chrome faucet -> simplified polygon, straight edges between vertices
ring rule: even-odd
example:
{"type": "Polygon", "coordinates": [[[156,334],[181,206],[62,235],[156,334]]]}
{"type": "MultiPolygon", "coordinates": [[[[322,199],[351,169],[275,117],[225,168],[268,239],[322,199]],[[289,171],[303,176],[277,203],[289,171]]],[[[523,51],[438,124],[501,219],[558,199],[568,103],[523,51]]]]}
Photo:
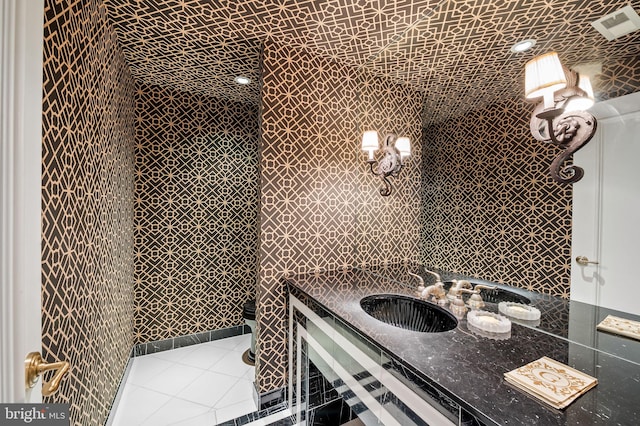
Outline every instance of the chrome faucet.
{"type": "Polygon", "coordinates": [[[467,302],[471,309],[481,309],[485,304],[480,295],[481,290],[485,289],[486,290],[495,290],[498,286],[489,286],[481,284],[478,284],[473,287],[473,293],[467,302]]]}
{"type": "Polygon", "coordinates": [[[430,274],[434,276],[436,279],[436,283],[433,285],[437,285],[438,283],[442,284],[442,280],[440,275],[437,273],[429,270],[425,267],[426,268],[423,268],[425,272],[430,274]]]}
{"type": "Polygon", "coordinates": [[[452,284],[446,297],[449,301],[453,301],[460,297],[461,297],[462,289],[473,289],[472,285],[469,281],[465,280],[453,280],[453,284],[452,284]]]}
{"type": "MultiPolygon", "coordinates": [[[[467,311],[467,307],[462,297],[462,293],[467,293],[472,294],[472,297],[477,295],[477,291],[467,288],[457,288],[455,293],[453,299],[451,299],[450,307],[451,311],[457,318],[462,319],[467,311]]],[[[447,293],[447,298],[449,298],[451,291],[451,289],[448,295],[447,293]]]]}
{"type": "Polygon", "coordinates": [[[429,271],[425,267],[424,271],[431,274],[436,277],[436,282],[432,285],[425,287],[424,284],[424,279],[419,275],[408,272],[411,276],[418,278],[420,284],[418,288],[418,296],[427,300],[433,298],[435,302],[441,305],[446,304],[446,300],[444,288],[443,284],[440,277],[437,273],[429,271]]]}
{"type": "Polygon", "coordinates": [[[424,280],[420,275],[412,273],[413,272],[408,272],[409,275],[418,279],[419,283],[418,290],[420,291],[424,290],[425,286],[424,285],[424,280]]]}

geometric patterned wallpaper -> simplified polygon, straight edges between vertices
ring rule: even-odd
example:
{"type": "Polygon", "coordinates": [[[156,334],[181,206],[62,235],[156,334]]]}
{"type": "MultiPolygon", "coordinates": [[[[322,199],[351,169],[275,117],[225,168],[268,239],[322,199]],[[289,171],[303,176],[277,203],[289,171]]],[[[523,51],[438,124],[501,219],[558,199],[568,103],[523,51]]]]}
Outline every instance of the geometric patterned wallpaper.
{"type": "Polygon", "coordinates": [[[282,2],[268,2],[257,0],[232,1],[186,0],[181,1],[169,0],[142,1],[134,0],[105,0],[109,13],[136,81],[228,99],[253,99],[257,104],[260,95],[257,89],[249,91],[234,84],[232,79],[240,73],[258,80],[260,45],[268,39],[304,49],[315,55],[340,61],[358,67],[374,56],[403,31],[431,9],[436,2],[416,2],[408,0],[386,1],[302,0],[282,2]]]}
{"type": "Polygon", "coordinates": [[[268,41],[264,46],[263,68],[260,239],[260,264],[259,269],[257,382],[259,391],[264,392],[284,386],[286,377],[286,305],[285,290],[281,278],[284,274],[337,269],[359,263],[382,264],[412,255],[397,252],[401,248],[418,255],[420,159],[417,154],[405,169],[395,192],[383,200],[378,191],[380,183],[366,169],[366,157],[360,149],[363,125],[376,127],[380,133],[395,131],[410,136],[420,152],[420,94],[411,89],[364,76],[355,68],[342,65],[300,49],[268,41]],[[378,235],[360,235],[363,227],[370,225],[385,230],[381,236],[389,239],[380,245],[378,235]],[[404,232],[414,232],[412,237],[404,239],[404,232]]]}
{"type": "MultiPolygon", "coordinates": [[[[238,311],[255,277],[243,275],[244,283],[224,276],[231,269],[210,267],[221,254],[202,249],[209,234],[175,227],[175,215],[182,215],[181,223],[197,223],[205,212],[197,193],[179,187],[184,176],[160,175],[169,168],[195,171],[158,148],[174,141],[157,141],[155,149],[139,144],[156,136],[144,133],[153,120],[136,122],[139,157],[135,172],[137,195],[152,187],[156,194],[137,198],[135,225],[125,226],[133,215],[133,169],[123,172],[119,166],[133,167],[132,147],[123,146],[133,133],[131,118],[144,113],[162,120],[175,112],[180,126],[163,128],[180,140],[184,125],[199,133],[204,127],[171,108],[204,108],[187,91],[211,102],[227,100],[224,108],[236,109],[236,102],[258,104],[259,86],[237,87],[224,77],[245,74],[258,81],[262,41],[269,40],[263,71],[265,80],[262,130],[266,147],[261,162],[261,212],[258,327],[262,342],[257,364],[261,392],[284,385],[283,291],[277,277],[290,270],[295,272],[354,264],[372,265],[414,260],[419,251],[424,263],[527,287],[538,282],[550,293],[565,294],[568,272],[566,260],[549,262],[551,255],[565,260],[570,234],[545,230],[543,243],[529,247],[544,257],[531,259],[514,246],[525,231],[535,234],[545,219],[569,228],[570,192],[558,193],[547,179],[550,148],[525,144],[530,105],[508,99],[521,98],[523,62],[533,55],[555,48],[567,65],[603,59],[603,74],[594,84],[599,99],[638,90],[639,31],[608,44],[587,23],[630,2],[573,2],[557,13],[555,3],[508,0],[490,5],[480,0],[437,2],[384,1],[356,2],[306,0],[277,5],[253,0],[240,2],[180,1],[94,0],[63,5],[47,0],[45,59],[45,91],[43,194],[43,299],[46,306],[43,323],[47,354],[75,359],[78,378],[93,357],[114,366],[96,389],[81,391],[74,409],[78,417],[80,404],[99,419],[110,397],[127,341],[131,346],[133,295],[121,282],[134,276],[137,301],[135,340],[139,342],[239,323],[238,311]],[[359,144],[362,130],[372,125],[381,133],[395,131],[410,134],[415,153],[401,177],[391,198],[377,195],[379,182],[368,173],[359,144]],[[52,325],[63,320],[64,339],[106,340],[112,349],[100,355],[89,350],[67,355],[52,325]],[[165,218],[152,214],[163,184],[181,196],[179,207],[162,206],[165,218]],[[428,127],[420,139],[416,92],[372,75],[407,82],[423,92],[423,123],[443,123],[428,127]],[[493,278],[476,242],[484,239],[495,245],[501,263],[493,278]],[[513,42],[531,36],[539,40],[534,51],[515,58],[507,49],[513,42]],[[131,260],[103,261],[133,248],[131,228],[136,236],[136,271],[131,260]],[[93,321],[96,313],[107,317],[81,331],[67,312],[93,321]],[[485,155],[489,164],[503,165],[512,153],[520,169],[488,169],[479,157],[485,155]],[[507,137],[502,123],[489,119],[506,115],[520,122],[507,137]],[[85,275],[103,284],[94,298],[87,295],[85,275]],[[119,228],[108,229],[103,214],[122,215],[119,228]],[[132,112],[134,92],[129,71],[140,84],[136,100],[145,104],[132,112]],[[500,238],[476,232],[486,219],[500,238]],[[416,173],[420,168],[425,189],[421,209],[416,173]],[[161,252],[158,237],[180,249],[161,252]],[[74,290],[86,298],[86,305],[75,305],[74,290]],[[143,177],[142,157],[155,171],[143,177]],[[145,297],[164,307],[162,313],[152,303],[143,308],[145,297]],[[206,296],[226,286],[217,301],[206,296]],[[450,117],[467,117],[464,129],[450,117]],[[523,276],[517,265],[535,265],[523,276]],[[85,179],[87,189],[73,186],[85,179]],[[212,307],[224,309],[210,317],[212,307]],[[157,227],[170,231],[159,237],[157,227]],[[473,252],[471,267],[464,259],[473,252]],[[522,181],[534,183],[530,191],[522,181]],[[84,143],[67,143],[75,137],[84,143]],[[477,210],[492,209],[492,215],[477,210]]],[[[255,249],[245,245],[229,255],[229,244],[221,253],[233,262],[255,249]]],[[[200,159],[196,139],[178,152],[190,159],[200,159]]],[[[224,127],[245,129],[243,120],[226,119],[224,127]]],[[[231,222],[251,225],[248,216],[238,219],[228,205],[231,222]]],[[[258,127],[257,111],[247,116],[258,127]]],[[[70,398],[63,390],[57,398],[70,398]]],[[[630,3],[638,10],[639,0],[630,3]]]]}
{"type": "Polygon", "coordinates": [[[407,28],[398,42],[390,45],[365,67],[397,81],[406,82],[423,91],[425,97],[424,124],[437,124],[485,108],[506,99],[521,98],[524,91],[524,65],[529,59],[552,50],[557,51],[563,64],[569,67],[587,63],[601,62],[606,70],[619,61],[637,60],[640,56],[640,30],[608,42],[590,23],[629,4],[640,13],[640,0],[576,1],[570,2],[505,0],[490,2],[483,0],[451,0],[438,3],[426,17],[407,28]],[[537,44],[529,51],[518,54],[510,52],[512,44],[528,38],[537,39],[537,44]]]}
{"type": "MultiPolygon", "coordinates": [[[[419,258],[418,246],[420,233],[422,149],[422,132],[420,118],[422,107],[422,95],[409,86],[395,83],[388,79],[377,77],[361,71],[358,86],[358,123],[360,130],[356,139],[350,143],[358,148],[356,159],[358,172],[358,191],[356,239],[356,263],[362,267],[418,262],[419,258]],[[391,196],[382,197],[378,191],[382,186],[381,179],[372,175],[367,160],[367,153],[359,149],[362,131],[372,129],[378,130],[381,147],[386,134],[390,133],[410,137],[412,154],[405,162],[398,178],[390,178],[394,187],[391,196]]],[[[377,152],[377,159],[382,158],[382,152],[377,152]]]]}
{"type": "MultiPolygon", "coordinates": [[[[570,67],[583,63],[602,62],[605,69],[618,61],[629,61],[640,56],[640,30],[610,42],[597,32],[590,23],[629,4],[640,12],[640,0],[577,1],[569,2],[506,0],[491,2],[484,0],[416,1],[398,0],[346,1],[342,0],[269,2],[250,0],[239,2],[211,2],[207,0],[158,0],[154,1],[106,0],[108,9],[136,81],[163,85],[172,84],[180,90],[210,90],[211,95],[222,97],[223,91],[233,97],[233,78],[244,64],[248,65],[246,72],[258,69],[260,42],[270,40],[305,50],[314,55],[331,59],[342,64],[365,68],[374,74],[411,85],[425,94],[425,124],[439,123],[491,105],[503,100],[522,96],[525,61],[537,55],[556,49],[564,64],[570,67]],[[510,48],[514,43],[527,38],[537,39],[537,45],[530,51],[520,54],[511,53],[510,48]]],[[[260,96],[255,90],[254,100],[260,96]]]]}
{"type": "Polygon", "coordinates": [[[214,27],[211,32],[206,31],[207,26],[215,23],[209,14],[218,11],[219,6],[213,7],[212,2],[176,1],[163,1],[143,2],[131,0],[106,0],[107,9],[135,81],[139,84],[154,85],[175,90],[239,102],[258,104],[260,96],[259,84],[239,85],[234,82],[234,77],[242,75],[258,83],[259,77],[261,44],[259,40],[237,35],[223,34],[214,27]],[[198,31],[191,30],[193,26],[199,27],[198,31]]]}
{"type": "Polygon", "coordinates": [[[518,99],[467,114],[463,120],[455,119],[425,128],[424,143],[422,238],[422,263],[447,270],[568,298],[570,271],[572,189],[571,185],[558,185],[550,178],[548,168],[558,150],[553,145],[537,142],[531,137],[528,122],[533,106],[518,99]]]}
{"type": "Polygon", "coordinates": [[[258,152],[259,136],[258,105],[234,102],[147,85],[138,85],[136,94],[135,205],[135,308],[134,323],[136,344],[243,324],[241,307],[249,299],[254,299],[257,283],[257,227],[259,194],[258,152]]]}
{"type": "Polygon", "coordinates": [[[602,73],[598,75],[594,83],[595,95],[597,100],[606,100],[622,96],[636,92],[640,90],[640,53],[633,57],[621,58],[603,65],[602,73]]]}
{"type": "Polygon", "coordinates": [[[42,353],[47,362],[66,360],[72,365],[57,393],[45,401],[71,404],[70,416],[72,425],[104,424],[133,344],[133,294],[132,290],[133,252],[134,84],[114,33],[108,23],[104,6],[98,0],[64,2],[46,0],[45,5],[44,28],[44,50],[42,174],[42,353]]]}
{"type": "MultiPolygon", "coordinates": [[[[535,141],[530,134],[529,121],[534,105],[519,97],[479,110],[469,112],[463,119],[452,119],[424,129],[424,148],[422,232],[422,263],[448,270],[562,297],[569,298],[571,255],[572,187],[555,184],[549,176],[549,166],[558,151],[554,146],[535,141]]],[[[603,71],[594,81],[596,98],[603,100],[626,95],[640,90],[640,58],[615,60],[602,67],[603,71]]]]}
{"type": "Polygon", "coordinates": [[[339,269],[354,263],[355,224],[357,191],[356,167],[355,162],[358,155],[357,102],[357,73],[355,69],[335,64],[326,59],[310,55],[305,51],[268,42],[264,46],[262,118],[260,237],[259,285],[257,298],[258,348],[256,363],[258,391],[262,393],[285,386],[287,354],[286,320],[287,316],[285,290],[281,277],[287,273],[299,273],[323,269],[339,269]]]}

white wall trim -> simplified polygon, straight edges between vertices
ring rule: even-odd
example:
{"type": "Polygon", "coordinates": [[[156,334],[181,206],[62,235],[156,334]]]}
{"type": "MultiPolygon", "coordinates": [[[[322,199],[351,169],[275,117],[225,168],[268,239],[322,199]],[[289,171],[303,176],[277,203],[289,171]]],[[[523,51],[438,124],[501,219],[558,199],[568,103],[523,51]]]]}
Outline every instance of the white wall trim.
{"type": "Polygon", "coordinates": [[[41,182],[43,26],[44,0],[0,0],[0,136],[1,140],[0,165],[0,276],[1,283],[0,304],[2,324],[0,328],[0,402],[41,401],[39,387],[30,395],[24,392],[24,359],[28,351],[41,351],[41,182]]]}

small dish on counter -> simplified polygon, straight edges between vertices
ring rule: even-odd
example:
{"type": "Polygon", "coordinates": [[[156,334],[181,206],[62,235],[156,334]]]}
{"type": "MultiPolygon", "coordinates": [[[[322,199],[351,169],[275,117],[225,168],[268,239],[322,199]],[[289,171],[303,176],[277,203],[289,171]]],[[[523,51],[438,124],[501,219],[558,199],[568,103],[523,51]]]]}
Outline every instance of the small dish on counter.
{"type": "Polygon", "coordinates": [[[499,314],[482,310],[472,310],[467,315],[467,321],[470,326],[483,331],[496,334],[500,334],[509,333],[511,330],[511,321],[507,318],[499,314]]]}
{"type": "Polygon", "coordinates": [[[498,305],[498,309],[501,314],[518,319],[528,321],[535,321],[540,319],[541,314],[540,310],[532,306],[519,303],[511,302],[500,302],[498,305]]]}

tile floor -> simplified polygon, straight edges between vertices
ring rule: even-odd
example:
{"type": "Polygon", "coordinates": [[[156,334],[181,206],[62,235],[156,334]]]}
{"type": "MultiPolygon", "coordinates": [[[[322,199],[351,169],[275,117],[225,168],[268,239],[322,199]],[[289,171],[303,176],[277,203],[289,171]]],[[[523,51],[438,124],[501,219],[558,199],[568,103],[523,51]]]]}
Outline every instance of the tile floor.
{"type": "Polygon", "coordinates": [[[241,358],[242,354],[250,345],[250,333],[232,337],[134,358],[130,373],[127,379],[119,405],[116,409],[113,426],[153,425],[212,426],[255,411],[256,407],[253,396],[254,367],[244,364],[241,358]]]}

